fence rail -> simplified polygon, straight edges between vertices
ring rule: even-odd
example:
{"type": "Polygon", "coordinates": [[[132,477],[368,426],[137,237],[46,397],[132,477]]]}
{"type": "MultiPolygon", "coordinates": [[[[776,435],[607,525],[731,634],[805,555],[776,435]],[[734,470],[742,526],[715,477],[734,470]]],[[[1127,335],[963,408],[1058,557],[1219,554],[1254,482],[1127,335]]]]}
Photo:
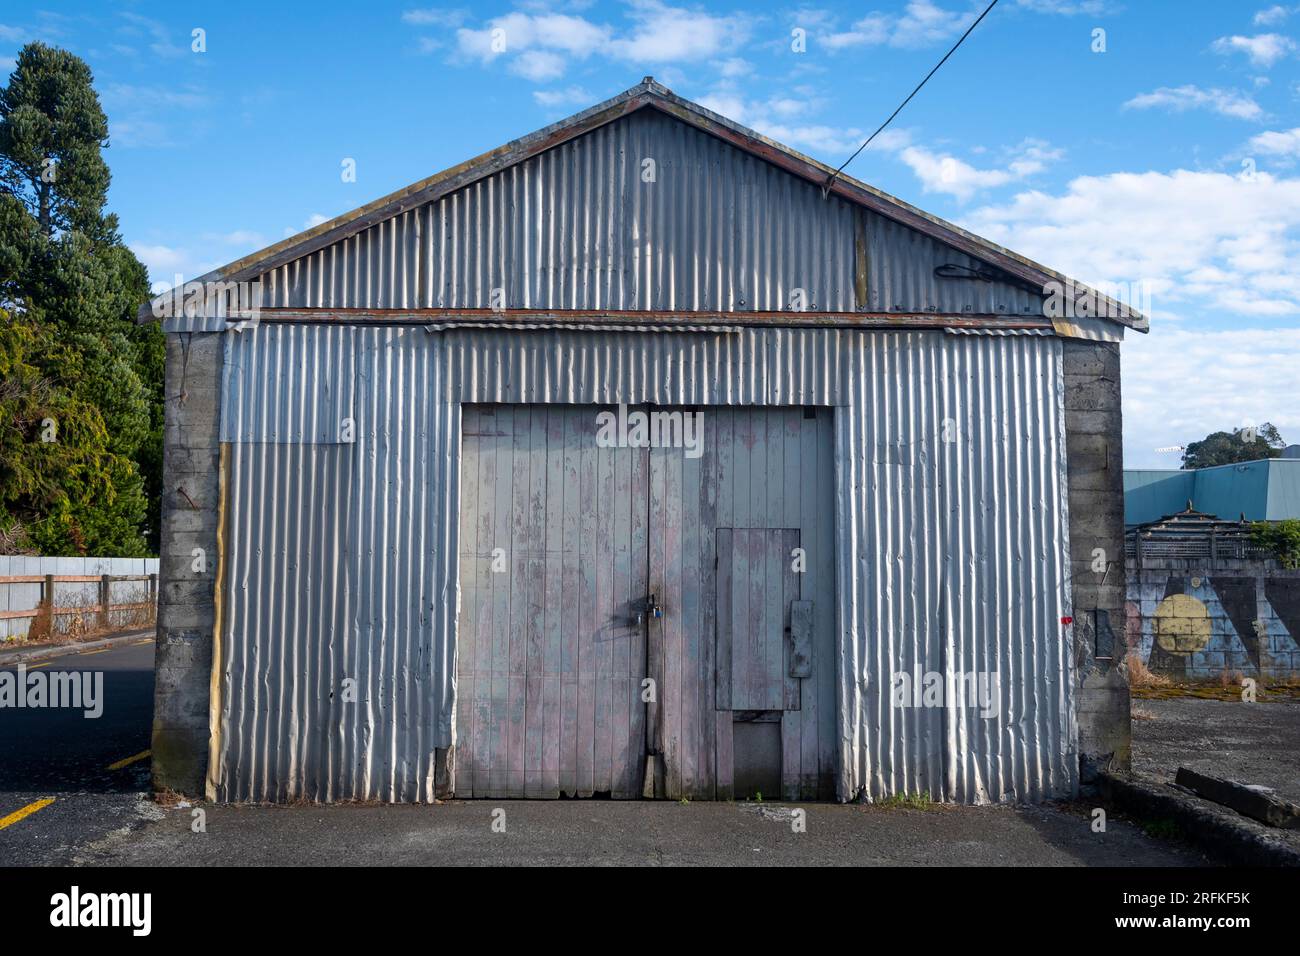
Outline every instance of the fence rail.
{"type": "Polygon", "coordinates": [[[1271,550],[1254,543],[1248,533],[1195,531],[1179,532],[1157,531],[1152,533],[1130,532],[1126,537],[1126,557],[1140,567],[1148,559],[1169,559],[1207,562],[1211,567],[1223,560],[1266,561],[1276,558],[1271,550]]]}
{"type": "Polygon", "coordinates": [[[0,586],[11,584],[41,584],[41,593],[37,607],[26,610],[0,610],[0,620],[48,618],[94,613],[100,626],[108,626],[111,612],[156,608],[157,597],[157,574],[138,575],[16,575],[0,576],[0,586]],[[88,584],[98,582],[99,601],[92,605],[60,606],[54,603],[55,585],[62,583],[88,584]],[[149,582],[149,599],[142,602],[112,603],[110,597],[112,584],[120,582],[149,582]]]}

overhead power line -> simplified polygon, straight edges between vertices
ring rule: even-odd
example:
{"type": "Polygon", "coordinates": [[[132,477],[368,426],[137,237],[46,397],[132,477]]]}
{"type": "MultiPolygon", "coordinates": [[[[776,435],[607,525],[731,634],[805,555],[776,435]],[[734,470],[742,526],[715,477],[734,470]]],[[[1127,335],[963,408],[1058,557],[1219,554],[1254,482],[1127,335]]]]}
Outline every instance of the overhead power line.
{"type": "Polygon", "coordinates": [[[845,162],[830,175],[823,187],[823,195],[828,194],[830,188],[837,176],[854,159],[883,131],[953,54],[999,1],[993,0],[988,6],[972,23],[952,47],[890,115],[845,162]]]}

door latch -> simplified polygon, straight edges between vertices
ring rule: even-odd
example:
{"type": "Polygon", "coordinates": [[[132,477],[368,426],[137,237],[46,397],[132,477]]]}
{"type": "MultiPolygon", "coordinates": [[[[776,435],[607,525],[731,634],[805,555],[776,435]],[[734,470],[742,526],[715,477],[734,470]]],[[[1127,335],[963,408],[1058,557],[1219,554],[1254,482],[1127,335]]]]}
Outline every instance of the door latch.
{"type": "Polygon", "coordinates": [[[638,612],[636,616],[636,625],[640,626],[645,623],[646,616],[652,619],[660,619],[663,615],[663,609],[656,601],[656,596],[652,592],[646,600],[643,610],[638,612]]]}

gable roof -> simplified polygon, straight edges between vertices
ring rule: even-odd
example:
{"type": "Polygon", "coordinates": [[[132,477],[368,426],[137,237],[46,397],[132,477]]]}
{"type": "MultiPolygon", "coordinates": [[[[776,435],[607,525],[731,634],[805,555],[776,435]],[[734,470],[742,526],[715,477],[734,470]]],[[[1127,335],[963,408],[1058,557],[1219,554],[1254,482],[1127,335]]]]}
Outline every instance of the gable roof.
{"type": "MultiPolygon", "coordinates": [[[[247,281],[459,189],[641,109],[653,108],[714,136],[797,177],[821,186],[824,191],[883,215],[1039,288],[1055,282],[1080,293],[1093,295],[1109,320],[1144,333],[1149,328],[1146,316],[1066,276],[922,210],[677,95],[648,76],[637,85],[608,100],[460,164],[433,175],[196,278],[197,283],[247,281]]],[[[140,308],[139,321],[150,321],[170,297],[164,293],[140,308]]]]}

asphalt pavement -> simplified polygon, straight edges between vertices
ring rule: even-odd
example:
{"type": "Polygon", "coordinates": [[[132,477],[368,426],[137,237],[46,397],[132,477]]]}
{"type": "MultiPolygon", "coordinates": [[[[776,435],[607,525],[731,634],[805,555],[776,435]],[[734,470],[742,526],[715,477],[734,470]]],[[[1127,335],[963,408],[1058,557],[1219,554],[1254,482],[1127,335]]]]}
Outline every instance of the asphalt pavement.
{"type": "MultiPolygon", "coordinates": [[[[1183,697],[1179,698],[1134,700],[1133,713],[1133,769],[1141,778],[1159,784],[1173,783],[1181,766],[1206,775],[1269,788],[1278,798],[1300,804],[1300,700],[1284,697],[1251,703],[1241,701],[1183,697]]],[[[1300,852],[1300,830],[1267,827],[1241,815],[1227,812],[1241,826],[1284,843],[1300,852]]],[[[1222,811],[1221,807],[1195,797],[1188,797],[1209,810],[1222,811]]]]}
{"type": "Polygon", "coordinates": [[[275,807],[217,806],[171,809],[162,818],[88,846],[76,861],[87,865],[208,867],[277,865],[282,866],[627,866],[1173,866],[1206,865],[1206,859],[1192,848],[1112,818],[1103,833],[1094,832],[1086,805],[1004,806],[935,806],[928,809],[836,804],[799,805],[622,801],[447,801],[439,805],[348,805],[275,807]]]}
{"type": "MultiPolygon", "coordinates": [[[[154,683],[154,640],[150,632],[110,647],[63,655],[22,665],[29,674],[102,676],[102,714],[87,718],[87,707],[0,707],[0,866],[68,863],[76,849],[142,819],[141,795],[149,790],[149,759],[154,683]]],[[[0,670],[17,674],[18,665],[6,664],[0,670]]]]}

